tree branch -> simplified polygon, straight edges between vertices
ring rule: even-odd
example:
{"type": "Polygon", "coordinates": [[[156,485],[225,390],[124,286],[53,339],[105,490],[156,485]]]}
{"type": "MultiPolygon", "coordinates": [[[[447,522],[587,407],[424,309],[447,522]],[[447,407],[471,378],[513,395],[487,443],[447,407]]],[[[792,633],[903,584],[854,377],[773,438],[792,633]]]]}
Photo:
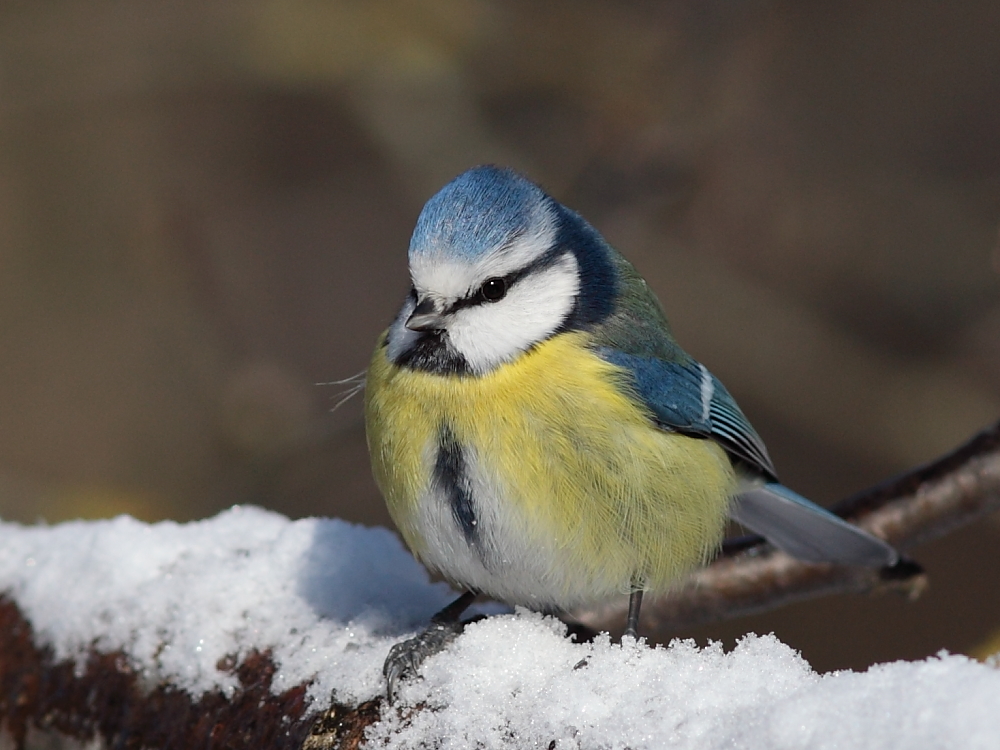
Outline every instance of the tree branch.
{"type": "MultiPolygon", "coordinates": [[[[53,730],[86,742],[98,736],[117,748],[178,746],[212,748],[245,747],[319,750],[357,747],[364,739],[364,730],[380,717],[381,699],[354,706],[335,705],[330,708],[309,704],[304,684],[275,695],[270,688],[276,667],[267,651],[255,651],[218,666],[237,675],[239,685],[231,696],[213,691],[196,700],[173,685],[145,686],[124,653],[93,653],[85,666],[55,659],[51,650],[35,642],[31,627],[12,598],[0,596],[0,717],[17,745],[23,747],[31,727],[53,730]]],[[[905,564],[884,572],[803,564],[754,540],[733,544],[711,565],[695,574],[684,588],[659,602],[651,602],[643,616],[642,631],[660,637],[682,627],[770,609],[790,602],[831,593],[896,588],[912,596],[919,592],[924,578],[918,567],[905,564]]],[[[1000,422],[945,457],[840,502],[834,510],[905,551],[1000,509],[1000,422]]],[[[604,629],[619,628],[624,620],[624,607],[604,607],[583,613],[589,626],[604,629]]]]}

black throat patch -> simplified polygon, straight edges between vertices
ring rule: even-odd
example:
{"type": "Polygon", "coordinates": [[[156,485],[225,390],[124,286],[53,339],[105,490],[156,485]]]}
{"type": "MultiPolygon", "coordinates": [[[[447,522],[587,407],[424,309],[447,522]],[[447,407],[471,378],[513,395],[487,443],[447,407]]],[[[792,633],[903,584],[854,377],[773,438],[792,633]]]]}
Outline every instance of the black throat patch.
{"type": "Polygon", "coordinates": [[[428,332],[422,334],[418,340],[397,358],[396,364],[402,367],[438,374],[459,375],[467,375],[471,373],[468,363],[463,356],[452,348],[447,340],[447,334],[443,332],[428,332]]]}
{"type": "Polygon", "coordinates": [[[462,447],[455,437],[449,425],[445,424],[441,428],[438,439],[438,451],[433,472],[434,479],[447,498],[455,523],[461,531],[470,547],[478,549],[480,545],[481,535],[475,511],[473,495],[462,447]]]}

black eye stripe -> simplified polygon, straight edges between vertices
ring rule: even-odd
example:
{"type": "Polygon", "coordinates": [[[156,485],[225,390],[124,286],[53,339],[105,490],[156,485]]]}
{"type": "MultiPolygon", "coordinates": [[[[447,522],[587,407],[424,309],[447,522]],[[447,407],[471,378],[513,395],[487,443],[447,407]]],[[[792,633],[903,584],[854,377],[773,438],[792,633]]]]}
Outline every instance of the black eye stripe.
{"type": "MultiPolygon", "coordinates": [[[[570,252],[566,246],[554,246],[527,265],[502,277],[491,277],[485,281],[497,280],[503,282],[505,289],[505,295],[509,294],[513,287],[522,279],[532,274],[553,266],[565,255],[570,252]]],[[[463,298],[458,300],[448,308],[448,312],[453,312],[460,309],[489,303],[496,300],[490,300],[483,295],[483,286],[481,285],[463,298]]]]}

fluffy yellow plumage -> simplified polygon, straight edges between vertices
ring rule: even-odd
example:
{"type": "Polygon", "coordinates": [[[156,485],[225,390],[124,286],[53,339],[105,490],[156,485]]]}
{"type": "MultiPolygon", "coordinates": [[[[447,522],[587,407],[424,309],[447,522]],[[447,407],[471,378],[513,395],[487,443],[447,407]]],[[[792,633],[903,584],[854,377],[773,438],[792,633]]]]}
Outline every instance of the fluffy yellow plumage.
{"type": "Polygon", "coordinates": [[[651,591],[664,591],[688,569],[703,562],[720,541],[736,479],[730,459],[716,442],[658,430],[642,402],[631,394],[621,371],[589,350],[586,333],[574,332],[549,338],[509,363],[480,376],[437,374],[395,366],[386,356],[385,335],[380,338],[367,376],[366,423],[374,473],[392,516],[414,554],[451,580],[516,604],[564,607],[628,591],[636,585],[651,591]],[[486,551],[483,570],[478,571],[467,550],[455,549],[460,533],[444,543],[428,537],[435,520],[426,520],[427,507],[434,504],[434,463],[443,428],[475,459],[478,482],[495,501],[482,509],[486,551]]]}

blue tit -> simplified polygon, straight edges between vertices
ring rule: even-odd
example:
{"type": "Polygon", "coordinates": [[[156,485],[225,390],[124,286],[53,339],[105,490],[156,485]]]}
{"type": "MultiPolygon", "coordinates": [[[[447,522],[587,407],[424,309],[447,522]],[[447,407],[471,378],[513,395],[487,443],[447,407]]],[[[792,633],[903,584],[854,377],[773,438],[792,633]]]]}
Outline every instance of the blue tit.
{"type": "MultiPolygon", "coordinates": [[[[374,475],[400,533],[417,558],[467,594],[433,621],[440,632],[477,594],[543,611],[560,611],[622,594],[632,595],[626,632],[634,636],[643,592],[662,593],[717,551],[729,516],[800,560],[889,567],[899,560],[892,546],[847,523],[782,486],[764,444],[721,382],[677,344],[657,299],[637,271],[589,223],[513,170],[483,165],[463,173],[433,196],[420,213],[409,247],[410,293],[394,321],[379,339],[367,374],[365,397],[366,431],[374,475]]],[[[422,642],[394,649],[385,667],[391,685],[441,639],[427,635],[422,642]]]]}

